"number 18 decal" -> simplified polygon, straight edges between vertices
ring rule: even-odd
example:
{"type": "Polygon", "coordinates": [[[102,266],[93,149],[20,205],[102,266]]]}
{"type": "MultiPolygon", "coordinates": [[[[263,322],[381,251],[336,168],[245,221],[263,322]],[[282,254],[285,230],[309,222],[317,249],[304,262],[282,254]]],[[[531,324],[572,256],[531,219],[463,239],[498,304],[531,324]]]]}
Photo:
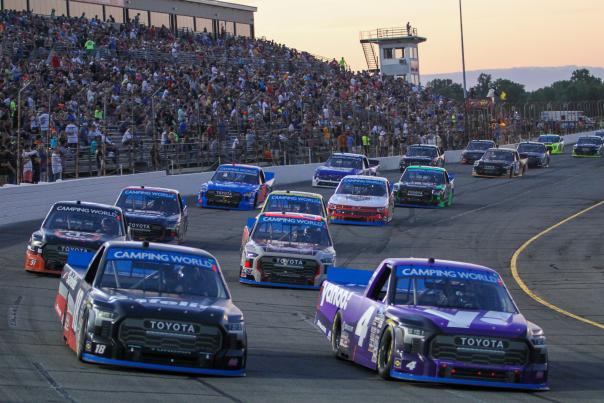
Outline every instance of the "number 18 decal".
{"type": "Polygon", "coordinates": [[[355,329],[355,335],[358,336],[358,347],[362,347],[364,341],[367,335],[368,330],[371,319],[375,310],[375,306],[371,306],[366,310],[357,323],[355,329]]]}

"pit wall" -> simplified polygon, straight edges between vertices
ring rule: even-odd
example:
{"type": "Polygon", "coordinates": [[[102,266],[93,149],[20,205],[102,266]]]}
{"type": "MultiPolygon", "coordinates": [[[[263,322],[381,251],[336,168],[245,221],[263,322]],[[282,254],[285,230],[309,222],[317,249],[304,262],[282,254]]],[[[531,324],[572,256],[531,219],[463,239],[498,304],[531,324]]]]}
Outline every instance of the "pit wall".
{"type": "MultiPolygon", "coordinates": [[[[8,186],[0,187],[0,226],[44,218],[49,208],[53,203],[64,200],[79,200],[110,204],[115,202],[120,191],[127,186],[138,185],[164,187],[176,189],[185,195],[192,195],[197,193],[202,183],[208,181],[214,172],[195,173],[176,175],[167,175],[165,171],[154,172],[129,175],[86,178],[63,181],[52,183],[42,183],[34,185],[8,186]]],[[[310,182],[315,169],[322,164],[309,164],[267,167],[266,172],[275,172],[275,184],[280,185],[304,182],[310,182]]],[[[397,170],[399,166],[400,156],[379,158],[381,171],[397,170]]],[[[460,160],[461,150],[445,151],[445,158],[448,163],[456,163],[460,160]]],[[[579,137],[594,132],[588,132],[568,135],[564,136],[566,144],[574,144],[579,137]]],[[[188,204],[193,205],[195,201],[189,197],[188,204]]]]}

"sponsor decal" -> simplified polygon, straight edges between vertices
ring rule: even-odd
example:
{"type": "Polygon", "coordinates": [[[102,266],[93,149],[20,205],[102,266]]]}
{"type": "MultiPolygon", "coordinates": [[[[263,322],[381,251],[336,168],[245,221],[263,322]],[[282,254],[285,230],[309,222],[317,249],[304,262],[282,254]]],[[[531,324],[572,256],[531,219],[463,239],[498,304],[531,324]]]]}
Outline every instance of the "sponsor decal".
{"type": "Polygon", "coordinates": [[[276,195],[271,195],[269,199],[271,201],[275,200],[276,201],[289,201],[305,203],[320,204],[321,204],[321,199],[314,197],[299,196],[291,195],[286,195],[274,194],[276,195]]]}
{"type": "Polygon", "coordinates": [[[385,182],[380,180],[366,179],[349,178],[345,178],[343,183],[346,184],[350,183],[351,184],[358,186],[363,186],[380,185],[385,186],[385,182]]]}
{"type": "Polygon", "coordinates": [[[292,258],[274,258],[274,262],[276,266],[293,267],[303,267],[304,263],[302,259],[292,258]]]}
{"type": "Polygon", "coordinates": [[[159,305],[174,306],[190,308],[197,308],[204,309],[209,307],[197,302],[169,300],[158,298],[137,298],[133,300],[138,303],[145,304],[159,305]]]}
{"type": "Polygon", "coordinates": [[[171,192],[165,192],[149,190],[139,189],[141,190],[133,190],[127,189],[122,193],[128,196],[145,196],[149,197],[150,196],[154,198],[161,198],[176,199],[177,195],[171,192]]]}
{"type": "Polygon", "coordinates": [[[74,271],[70,271],[66,273],[65,281],[66,285],[74,291],[76,287],[79,279],[79,277],[74,271]]]}
{"type": "Polygon", "coordinates": [[[60,252],[68,253],[73,251],[78,252],[88,252],[88,249],[82,247],[78,247],[66,245],[59,245],[56,249],[60,252]]]}
{"type": "Polygon", "coordinates": [[[59,205],[55,207],[55,211],[61,211],[79,213],[92,214],[103,215],[111,217],[118,217],[120,216],[119,212],[115,210],[111,210],[95,208],[82,207],[78,206],[59,205]]]}
{"type": "Polygon", "coordinates": [[[443,278],[457,279],[462,280],[481,281],[491,283],[501,284],[501,280],[498,274],[491,272],[471,270],[460,270],[440,269],[425,267],[412,267],[400,266],[396,268],[396,273],[398,277],[420,277],[443,278]]]}
{"type": "Polygon", "coordinates": [[[224,172],[231,172],[249,174],[253,175],[257,175],[259,171],[255,169],[251,168],[244,167],[238,166],[222,166],[218,168],[217,173],[224,172]]]}
{"type": "Polygon", "coordinates": [[[157,331],[162,331],[175,333],[190,334],[195,334],[197,331],[196,326],[192,325],[194,324],[179,322],[174,322],[155,320],[145,320],[144,323],[145,328],[150,330],[157,331]]]}
{"type": "Polygon", "coordinates": [[[202,268],[216,270],[216,262],[211,258],[200,256],[169,252],[156,251],[145,249],[120,249],[112,248],[108,250],[106,257],[109,260],[131,260],[164,263],[168,263],[194,266],[202,268]]]}
{"type": "Polygon", "coordinates": [[[327,328],[323,325],[321,321],[317,319],[316,321],[316,325],[323,333],[327,333],[327,328]]]}
{"type": "Polygon", "coordinates": [[[216,195],[223,196],[231,196],[232,194],[232,192],[228,191],[224,191],[216,190],[215,193],[216,195]]]}
{"type": "Polygon", "coordinates": [[[508,343],[502,340],[479,337],[465,336],[455,337],[455,343],[457,346],[474,348],[489,349],[503,350],[508,347],[508,343]]]}
{"type": "Polygon", "coordinates": [[[316,227],[325,228],[325,222],[318,220],[310,220],[301,218],[281,217],[266,216],[262,215],[259,220],[260,223],[275,223],[295,225],[308,226],[312,226],[316,227]]]}
{"type": "Polygon", "coordinates": [[[346,309],[349,301],[353,294],[352,292],[345,290],[341,288],[336,285],[326,282],[321,298],[320,306],[323,306],[325,302],[326,302],[341,309],[346,309]]]}
{"type": "Polygon", "coordinates": [[[131,222],[133,223],[129,223],[129,226],[134,229],[149,230],[151,229],[151,225],[150,224],[142,223],[137,223],[131,222]]]}

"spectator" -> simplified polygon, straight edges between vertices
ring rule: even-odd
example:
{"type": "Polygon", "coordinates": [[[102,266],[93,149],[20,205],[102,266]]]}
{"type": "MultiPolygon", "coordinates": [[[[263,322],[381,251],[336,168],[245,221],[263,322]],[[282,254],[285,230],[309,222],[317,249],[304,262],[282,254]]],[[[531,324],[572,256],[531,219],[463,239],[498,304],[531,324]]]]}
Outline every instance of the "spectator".
{"type": "Polygon", "coordinates": [[[58,148],[54,148],[52,152],[51,159],[51,164],[52,176],[51,181],[54,182],[58,180],[62,179],[63,167],[63,159],[61,154],[58,148]]]}

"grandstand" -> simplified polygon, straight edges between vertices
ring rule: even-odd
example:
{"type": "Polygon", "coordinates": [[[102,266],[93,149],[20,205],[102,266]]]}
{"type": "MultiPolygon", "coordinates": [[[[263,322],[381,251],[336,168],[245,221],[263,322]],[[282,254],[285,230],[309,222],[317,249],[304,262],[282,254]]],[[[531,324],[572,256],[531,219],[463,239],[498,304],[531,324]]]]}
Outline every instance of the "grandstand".
{"type": "MultiPolygon", "coordinates": [[[[51,172],[50,149],[60,149],[63,177],[165,169],[210,168],[220,161],[231,160],[272,164],[320,161],[341,142],[352,151],[359,147],[362,134],[371,134],[373,155],[399,154],[406,144],[424,139],[450,148],[460,141],[462,108],[456,103],[409,83],[364,72],[354,72],[344,69],[334,60],[328,62],[311,55],[268,40],[254,38],[251,18],[249,35],[236,27],[221,29],[220,22],[200,32],[197,23],[190,30],[180,24],[178,16],[169,18],[170,24],[154,25],[154,11],[139,12],[142,2],[128,1],[127,5],[138,8],[122,9],[123,23],[119,22],[111,8],[118,3],[104,1],[103,13],[72,14],[73,1],[66,2],[70,12],[55,8],[53,15],[39,15],[35,0],[29,0],[30,11],[3,10],[0,14],[2,72],[0,115],[0,160],[6,175],[17,154],[22,154],[25,169],[31,159],[43,171],[51,172]],[[31,157],[22,151],[39,155],[31,157]]],[[[222,4],[253,18],[254,8],[238,9],[230,3],[198,1],[203,6],[222,4]]],[[[4,0],[5,9],[17,2],[4,0]]]]}

